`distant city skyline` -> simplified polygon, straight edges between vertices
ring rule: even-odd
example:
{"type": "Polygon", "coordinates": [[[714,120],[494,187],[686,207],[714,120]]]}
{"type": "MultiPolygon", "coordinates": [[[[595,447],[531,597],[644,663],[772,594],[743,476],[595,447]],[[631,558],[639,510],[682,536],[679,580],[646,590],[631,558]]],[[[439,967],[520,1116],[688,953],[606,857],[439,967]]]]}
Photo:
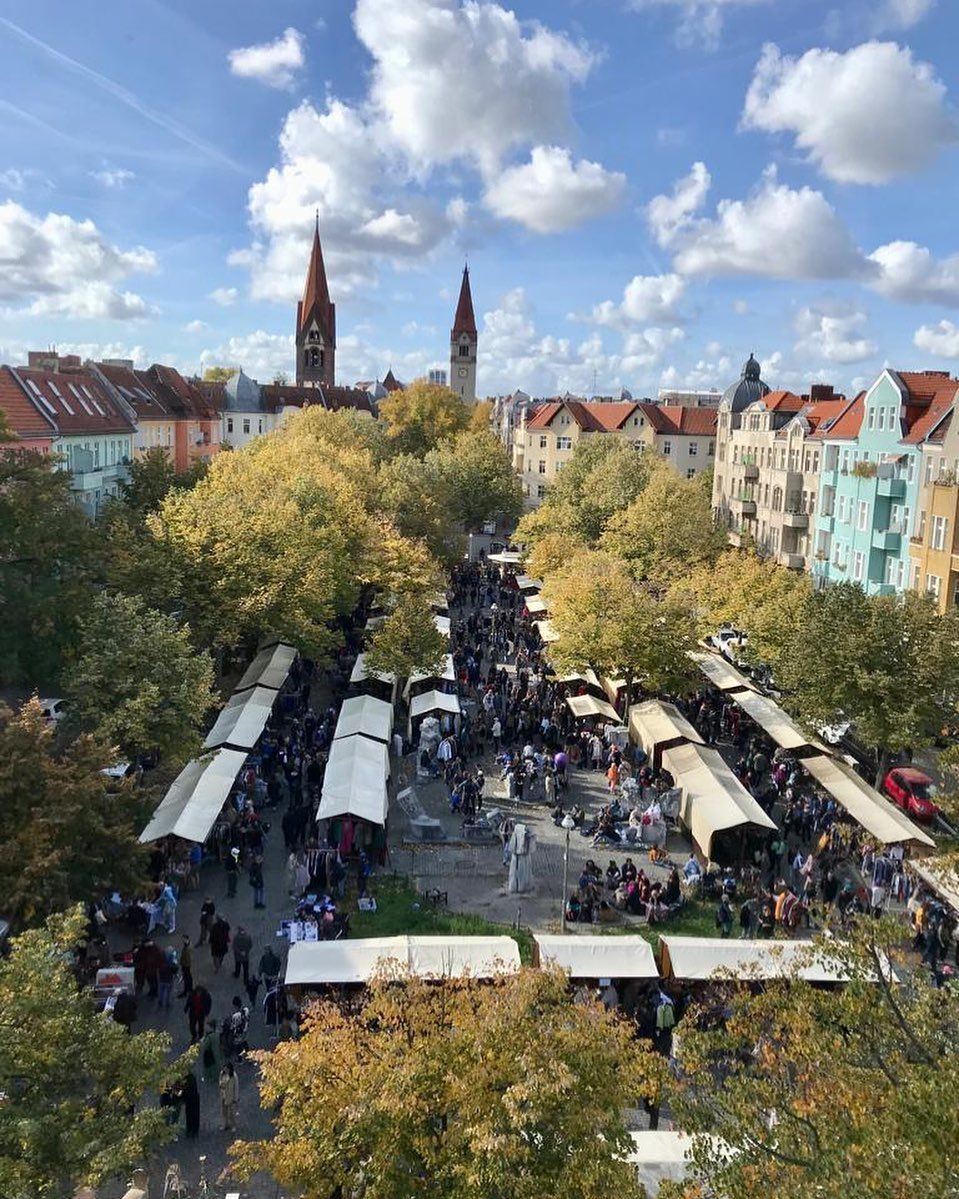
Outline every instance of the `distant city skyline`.
{"type": "Polygon", "coordinates": [[[293,326],[317,210],[337,323],[336,382],[449,369],[449,334],[464,262],[469,261],[479,341],[477,392],[658,395],[659,390],[725,388],[754,350],[770,385],[802,391],[819,379],[851,394],[884,367],[956,369],[959,360],[959,251],[951,202],[957,182],[956,45],[959,11],[939,0],[551,0],[477,0],[281,0],[272,6],[179,0],[133,6],[116,0],[8,0],[0,25],[7,69],[0,90],[0,307],[0,361],[23,361],[30,347],[171,364],[186,372],[230,363],[263,380],[294,371],[293,326]]]}

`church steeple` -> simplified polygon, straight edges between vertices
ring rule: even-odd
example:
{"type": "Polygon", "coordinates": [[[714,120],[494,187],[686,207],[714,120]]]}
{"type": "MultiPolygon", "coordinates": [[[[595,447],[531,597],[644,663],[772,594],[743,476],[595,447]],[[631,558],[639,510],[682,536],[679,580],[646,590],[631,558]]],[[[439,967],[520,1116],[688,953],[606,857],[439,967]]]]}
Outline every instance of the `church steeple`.
{"type": "Polygon", "coordinates": [[[330,298],[319,232],[319,218],[317,212],[311,255],[305,281],[302,299],[298,302],[296,320],[296,381],[298,386],[334,385],[335,375],[335,307],[330,298]]]}
{"type": "Polygon", "coordinates": [[[450,387],[460,397],[471,402],[476,400],[476,373],[478,336],[472,300],[468,265],[464,265],[459,297],[450,338],[451,353],[450,372],[450,387]]]}

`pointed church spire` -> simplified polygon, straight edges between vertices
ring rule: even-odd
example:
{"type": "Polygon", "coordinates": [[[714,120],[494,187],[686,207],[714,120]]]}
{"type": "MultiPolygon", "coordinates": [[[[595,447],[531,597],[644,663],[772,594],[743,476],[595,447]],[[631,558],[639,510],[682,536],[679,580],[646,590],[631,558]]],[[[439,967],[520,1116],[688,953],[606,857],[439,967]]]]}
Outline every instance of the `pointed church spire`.
{"type": "Polygon", "coordinates": [[[477,336],[477,332],[469,279],[469,269],[467,263],[464,267],[460,293],[451,333],[451,337],[455,339],[465,333],[474,338],[477,336]]]}
{"type": "Polygon", "coordinates": [[[315,215],[314,235],[310,259],[305,281],[302,300],[297,303],[295,336],[296,352],[296,386],[332,386],[335,382],[335,359],[336,337],[335,304],[331,303],[319,232],[319,214],[318,209],[315,215]]]}
{"type": "Polygon", "coordinates": [[[323,326],[327,324],[327,317],[331,306],[319,231],[319,214],[317,209],[315,220],[315,228],[310,261],[305,282],[303,296],[300,307],[300,329],[309,318],[315,307],[319,309],[317,316],[323,326]]]}

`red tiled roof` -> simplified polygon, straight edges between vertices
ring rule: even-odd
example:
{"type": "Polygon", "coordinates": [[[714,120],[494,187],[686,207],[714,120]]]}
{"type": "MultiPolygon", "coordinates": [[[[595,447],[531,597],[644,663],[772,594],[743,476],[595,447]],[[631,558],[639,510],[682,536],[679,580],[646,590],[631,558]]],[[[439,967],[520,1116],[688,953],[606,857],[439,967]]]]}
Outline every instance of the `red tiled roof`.
{"type": "Polygon", "coordinates": [[[468,267],[464,267],[460,293],[450,337],[455,340],[464,333],[475,338],[477,334],[475,318],[472,301],[468,267]]]}
{"type": "Polygon", "coordinates": [[[184,377],[174,368],[154,363],[147,371],[136,371],[137,377],[147,388],[161,397],[165,406],[176,420],[213,420],[219,417],[219,407],[212,393],[202,391],[184,377]]]}
{"type": "Polygon", "coordinates": [[[847,401],[843,395],[835,399],[811,404],[804,408],[802,414],[809,425],[812,432],[816,431],[821,424],[838,418],[846,407],[847,401]]]}
{"type": "Polygon", "coordinates": [[[52,418],[46,417],[36,404],[28,399],[14,377],[9,367],[0,367],[0,410],[10,431],[22,439],[51,438],[56,436],[56,429],[52,418]]]}
{"type": "Polygon", "coordinates": [[[562,402],[546,402],[533,409],[527,421],[527,428],[546,428],[563,407],[562,402]]]}
{"type": "Polygon", "coordinates": [[[382,385],[388,392],[392,392],[404,389],[405,385],[398,381],[390,368],[382,381],[382,385]]]}
{"type": "Polygon", "coordinates": [[[373,404],[367,392],[356,388],[323,385],[318,388],[271,384],[262,386],[261,390],[265,406],[270,411],[275,412],[284,407],[303,407],[318,404],[332,411],[348,408],[375,414],[373,404]]]}
{"type": "Polygon", "coordinates": [[[919,444],[932,430],[945,413],[952,407],[959,389],[959,381],[950,377],[948,372],[926,371],[922,372],[894,372],[907,391],[906,418],[907,431],[902,440],[905,444],[919,444]]]}
{"type": "Polygon", "coordinates": [[[865,392],[860,392],[854,399],[845,402],[845,406],[840,410],[840,414],[830,425],[830,418],[825,418],[820,421],[813,435],[817,439],[821,440],[830,439],[853,439],[858,435],[864,412],[864,402],[865,392]]]}
{"type": "Polygon", "coordinates": [[[15,373],[23,382],[35,407],[51,418],[61,436],[112,433],[129,433],[134,431],[134,424],[115,402],[102,382],[91,370],[75,370],[54,372],[21,368],[15,373]]]}
{"type": "Polygon", "coordinates": [[[619,429],[638,407],[636,403],[622,403],[600,402],[590,403],[574,400],[566,400],[565,406],[581,429],[588,432],[610,432],[619,429]]]}
{"type": "Polygon", "coordinates": [[[173,415],[163,400],[160,389],[149,385],[151,380],[138,377],[132,368],[97,363],[97,370],[119,391],[123,398],[134,410],[141,421],[173,419],[173,415]]]}
{"type": "Polygon", "coordinates": [[[642,403],[638,405],[656,432],[669,433],[674,435],[705,436],[714,436],[717,428],[718,410],[710,408],[673,405],[660,405],[649,403],[642,403]]]}
{"type": "Polygon", "coordinates": [[[808,401],[790,391],[780,390],[770,392],[764,397],[763,402],[767,409],[772,412],[800,412],[808,401]]]}

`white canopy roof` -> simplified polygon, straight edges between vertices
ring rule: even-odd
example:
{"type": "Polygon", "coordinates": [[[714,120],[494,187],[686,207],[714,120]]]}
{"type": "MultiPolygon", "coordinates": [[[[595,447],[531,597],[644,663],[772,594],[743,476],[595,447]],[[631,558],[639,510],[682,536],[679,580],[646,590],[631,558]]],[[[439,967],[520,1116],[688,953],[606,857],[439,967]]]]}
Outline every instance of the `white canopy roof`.
{"type": "Polygon", "coordinates": [[[754,691],[747,690],[733,692],[731,697],[769,736],[779,746],[790,751],[809,746],[826,753],[826,747],[814,738],[807,735],[778,705],[768,698],[754,691]]]}
{"type": "Polygon", "coordinates": [[[444,636],[448,638],[450,634],[450,618],[445,616],[434,615],[434,623],[437,630],[444,636]]]}
{"type": "Polygon", "coordinates": [[[385,613],[370,615],[363,629],[368,632],[375,630],[381,626],[387,618],[385,613]]]}
{"type": "Polygon", "coordinates": [[[952,907],[955,912],[959,914],[959,873],[954,869],[938,867],[935,859],[927,859],[923,862],[910,861],[909,866],[922,881],[952,907]]]}
{"type": "Polygon", "coordinates": [[[778,827],[741,784],[717,750],[694,744],[683,744],[662,751],[662,763],[671,774],[682,793],[681,816],[703,854],[710,855],[713,836],[722,830],[748,825],[774,830],[778,827]]]}
{"type": "Polygon", "coordinates": [[[391,937],[323,942],[297,942],[290,947],[285,978],[286,985],[305,985],[366,983],[378,969],[408,971],[417,977],[429,980],[466,977],[482,978],[517,972],[520,967],[519,947],[511,937],[397,936],[391,937]]]}
{"type": "Polygon", "coordinates": [[[249,751],[254,748],[268,723],[277,697],[277,692],[260,686],[247,691],[234,693],[219,714],[204,742],[204,750],[226,745],[249,751]]]}
{"type": "Polygon", "coordinates": [[[651,945],[642,936],[566,935],[558,936],[537,934],[535,938],[541,966],[556,965],[569,973],[572,978],[608,978],[612,979],[633,978],[658,978],[659,974],[651,945]]]}
{"type": "Polygon", "coordinates": [[[542,640],[546,643],[553,643],[559,640],[559,635],[549,620],[542,620],[533,623],[533,627],[537,630],[542,640]]]}
{"type": "Polygon", "coordinates": [[[461,711],[459,697],[433,690],[414,696],[410,702],[410,718],[414,719],[434,711],[441,711],[459,715],[461,711]]]}
{"type": "Polygon", "coordinates": [[[449,603],[445,592],[438,591],[433,593],[428,597],[430,606],[440,612],[448,612],[449,608],[449,603]]]}
{"type": "Polygon", "coordinates": [[[359,653],[350,676],[350,684],[358,684],[371,678],[392,685],[396,683],[396,677],[391,673],[368,672],[366,665],[366,657],[365,653],[359,653]]]}
{"type": "MultiPolygon", "coordinates": [[[[633,1150],[629,1157],[630,1162],[635,1166],[640,1184],[645,1187],[648,1194],[653,1197],[659,1193],[660,1183],[666,1181],[683,1182],[689,1172],[690,1156],[693,1140],[691,1135],[678,1130],[643,1130],[630,1133],[633,1143],[633,1150]]],[[[726,1144],[717,1137],[711,1140],[717,1150],[723,1148],[726,1144]]],[[[726,1146],[727,1153],[733,1152],[726,1146]]]]}
{"type": "Polygon", "coordinates": [[[544,613],[548,613],[549,609],[547,603],[539,597],[532,597],[526,600],[525,606],[531,615],[539,615],[544,613]]]}
{"type": "Polygon", "coordinates": [[[334,740],[358,734],[364,735],[383,742],[388,742],[392,733],[393,721],[393,709],[391,704],[368,695],[361,695],[345,699],[342,704],[334,733],[334,740]]]}
{"type": "Polygon", "coordinates": [[[862,828],[883,845],[913,840],[932,848],[936,843],[902,812],[859,777],[853,769],[844,762],[827,756],[817,755],[802,760],[802,765],[822,788],[836,800],[862,828]]]}
{"type": "Polygon", "coordinates": [[[150,843],[171,834],[197,844],[205,841],[232,789],[247,756],[245,751],[221,748],[188,763],[173,782],[140,837],[140,843],[150,843]]]}
{"type": "Polygon", "coordinates": [[[413,686],[425,681],[438,680],[455,683],[456,675],[452,655],[447,654],[439,673],[430,675],[415,673],[409,677],[403,691],[404,698],[408,698],[410,692],[413,686]]]}
{"type": "Polygon", "coordinates": [[[516,580],[517,586],[520,591],[526,591],[541,590],[543,585],[543,581],[526,575],[517,575],[516,580]]]}
{"type": "Polygon", "coordinates": [[[701,736],[672,703],[658,700],[652,700],[630,707],[629,720],[630,732],[637,740],[649,758],[653,759],[658,748],[670,744],[677,744],[683,741],[696,744],[702,744],[701,736]]]}
{"type": "Polygon", "coordinates": [[[576,719],[591,718],[602,718],[619,724],[620,720],[618,713],[608,702],[588,695],[567,697],[566,702],[576,719]]]}
{"type": "Polygon", "coordinates": [[[280,690],[286,682],[297,653],[295,647],[282,643],[259,651],[235,688],[236,692],[244,691],[257,686],[269,688],[275,691],[280,690]]]}
{"type": "Polygon", "coordinates": [[[556,681],[563,684],[584,683],[601,691],[603,689],[599,677],[591,667],[587,667],[582,673],[573,673],[557,677],[556,681]]]}
{"type": "Polygon", "coordinates": [[[487,561],[499,565],[519,565],[522,561],[525,555],[521,552],[515,551],[504,551],[487,555],[487,561]]]}
{"type": "Polygon", "coordinates": [[[765,980],[781,978],[799,978],[812,982],[844,981],[845,976],[837,964],[820,956],[811,956],[812,950],[811,942],[795,941],[744,940],[677,936],[662,934],[659,939],[664,949],[663,975],[686,980],[707,980],[718,971],[728,971],[734,978],[765,980]]]}
{"type": "Polygon", "coordinates": [[[320,820],[348,814],[375,824],[385,825],[388,809],[387,781],[389,774],[389,761],[387,745],[363,736],[350,736],[333,741],[325,773],[320,802],[316,818],[320,820]]]}
{"type": "Polygon", "coordinates": [[[716,688],[722,691],[733,691],[741,689],[755,690],[747,677],[737,670],[719,654],[708,652],[693,652],[689,655],[697,664],[702,672],[716,688]]]}

